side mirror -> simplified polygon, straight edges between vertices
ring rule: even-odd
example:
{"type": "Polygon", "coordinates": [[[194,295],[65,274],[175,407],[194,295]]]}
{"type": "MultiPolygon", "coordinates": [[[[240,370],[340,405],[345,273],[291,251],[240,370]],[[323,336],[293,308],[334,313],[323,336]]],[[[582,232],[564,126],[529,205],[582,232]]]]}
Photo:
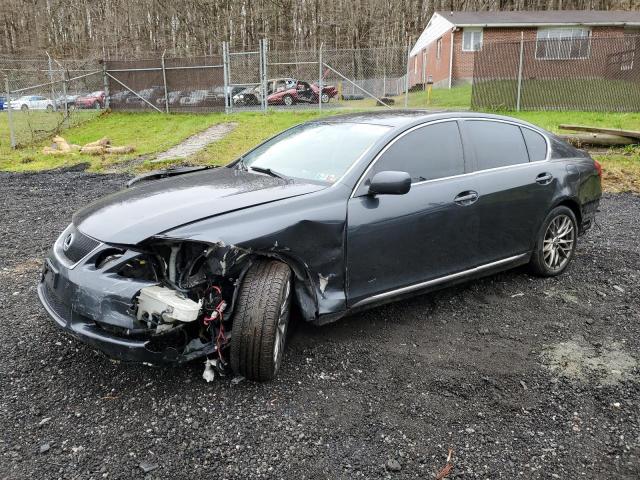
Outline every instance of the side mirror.
{"type": "Polygon", "coordinates": [[[408,193],[411,187],[411,178],[408,172],[394,171],[383,171],[374,175],[370,184],[368,194],[371,195],[385,194],[390,195],[402,195],[408,193]]]}

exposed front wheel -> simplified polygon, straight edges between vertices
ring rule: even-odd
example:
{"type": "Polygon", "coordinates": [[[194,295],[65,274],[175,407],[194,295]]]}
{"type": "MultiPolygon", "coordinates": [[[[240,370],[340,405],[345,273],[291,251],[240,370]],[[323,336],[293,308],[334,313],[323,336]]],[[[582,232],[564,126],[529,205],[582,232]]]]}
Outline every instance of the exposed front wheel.
{"type": "Polygon", "coordinates": [[[24,104],[21,106],[21,110],[24,112],[28,111],[29,109],[29,107],[25,104],[24,104]]]}
{"type": "Polygon", "coordinates": [[[563,206],[558,206],[548,214],[536,239],[536,245],[530,263],[530,268],[534,274],[547,277],[559,275],[566,269],[573,257],[577,241],[577,223],[575,215],[570,208],[563,206]]]}
{"type": "Polygon", "coordinates": [[[259,260],[248,270],[238,292],[233,322],[230,355],[231,367],[236,374],[255,381],[266,381],[275,378],[282,361],[289,321],[291,300],[291,272],[287,264],[274,260],[259,260]]]}
{"type": "Polygon", "coordinates": [[[46,107],[46,111],[50,113],[53,112],[54,109],[52,105],[47,105],[46,107]]]}
{"type": "Polygon", "coordinates": [[[289,106],[293,105],[294,101],[292,96],[290,95],[286,95],[283,97],[283,101],[286,106],[289,106]]]}

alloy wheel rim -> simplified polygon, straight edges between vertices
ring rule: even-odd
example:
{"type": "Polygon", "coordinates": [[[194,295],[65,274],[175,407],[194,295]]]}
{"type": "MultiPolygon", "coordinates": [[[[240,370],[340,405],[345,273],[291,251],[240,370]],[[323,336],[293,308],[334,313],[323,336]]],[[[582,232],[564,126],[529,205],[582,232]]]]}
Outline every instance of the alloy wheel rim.
{"type": "Polygon", "coordinates": [[[563,269],[569,261],[571,257],[575,240],[575,229],[571,218],[563,214],[555,217],[550,223],[545,233],[543,244],[543,257],[545,265],[551,270],[556,271],[563,269]]]}
{"type": "Polygon", "coordinates": [[[276,332],[274,344],[273,357],[274,364],[276,369],[279,367],[281,357],[284,349],[284,345],[286,338],[287,327],[288,327],[287,311],[290,292],[290,282],[287,281],[283,298],[276,326],[276,332]]]}

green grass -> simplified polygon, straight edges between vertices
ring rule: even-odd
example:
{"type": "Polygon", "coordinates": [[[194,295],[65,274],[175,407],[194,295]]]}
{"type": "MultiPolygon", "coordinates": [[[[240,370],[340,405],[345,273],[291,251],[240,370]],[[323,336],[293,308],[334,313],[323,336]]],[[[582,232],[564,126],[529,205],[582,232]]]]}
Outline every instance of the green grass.
{"type": "MultiPolygon", "coordinates": [[[[433,88],[431,92],[425,91],[410,92],[407,100],[408,108],[448,109],[469,110],[471,103],[471,85],[461,85],[451,89],[443,88],[433,88]]],[[[364,108],[370,108],[375,107],[381,109],[385,107],[380,106],[376,107],[377,102],[372,98],[356,101],[349,101],[341,102],[342,105],[364,108]]],[[[394,107],[404,107],[404,95],[392,97],[394,101],[394,107]]]]}
{"type": "Polygon", "coordinates": [[[115,146],[130,145],[136,149],[133,154],[96,156],[74,153],[62,156],[44,155],[41,148],[50,144],[50,139],[14,150],[10,149],[6,113],[0,114],[0,170],[21,171],[35,171],[70,166],[85,162],[89,163],[91,171],[103,171],[119,163],[143,159],[141,169],[157,168],[158,164],[148,162],[155,155],[179,143],[190,136],[216,124],[228,122],[237,122],[237,128],[221,141],[213,144],[190,159],[191,162],[222,164],[229,162],[254,145],[288,127],[318,116],[317,111],[293,112],[241,113],[228,116],[221,113],[201,114],[115,113],[107,113],[60,133],[71,144],[83,145],[107,136],[115,146]]]}
{"type": "MultiPolygon", "coordinates": [[[[524,110],[576,110],[587,111],[606,110],[607,105],[616,106],[625,105],[629,111],[636,111],[640,109],[640,90],[637,83],[610,79],[582,79],[567,78],[550,80],[538,79],[524,79],[521,85],[521,105],[524,110]]],[[[516,80],[488,80],[476,83],[471,104],[474,109],[501,110],[515,110],[517,101],[517,90],[518,86],[516,80]]]]}
{"type": "MultiPolygon", "coordinates": [[[[318,117],[317,110],[295,111],[250,112],[227,115],[222,113],[202,114],[106,113],[66,130],[62,134],[69,142],[81,145],[108,136],[114,145],[131,145],[136,149],[133,154],[96,156],[74,153],[63,156],[50,156],[42,154],[42,147],[49,144],[48,140],[14,150],[9,148],[6,112],[0,113],[0,170],[11,171],[36,171],[68,166],[86,162],[90,164],[90,170],[99,172],[133,165],[132,170],[139,171],[161,168],[168,165],[185,162],[181,160],[168,161],[161,164],[151,162],[155,155],[179,143],[186,138],[213,125],[226,122],[234,122],[238,125],[230,134],[189,158],[188,163],[221,165],[229,162],[267,138],[293,125],[318,117]]],[[[558,126],[563,123],[582,124],[640,131],[640,113],[561,112],[555,111],[538,111],[534,112],[503,112],[555,132],[560,132],[558,126]]],[[[593,156],[603,163],[606,189],[612,191],[632,190],[640,193],[640,147],[627,147],[622,149],[595,152],[593,156]]],[[[445,89],[433,91],[433,107],[461,108],[465,97],[471,93],[469,87],[457,87],[450,91],[445,89]]],[[[410,95],[410,107],[425,107],[420,103],[426,100],[426,92],[415,92],[410,95]]],[[[324,109],[322,115],[335,114],[348,109],[324,109]]]]}

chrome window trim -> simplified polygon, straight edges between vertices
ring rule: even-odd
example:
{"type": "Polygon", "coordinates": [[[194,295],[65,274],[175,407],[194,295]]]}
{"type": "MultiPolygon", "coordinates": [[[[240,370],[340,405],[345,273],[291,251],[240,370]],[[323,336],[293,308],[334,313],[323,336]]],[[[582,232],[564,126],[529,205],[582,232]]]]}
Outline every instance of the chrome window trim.
{"type": "MultiPolygon", "coordinates": [[[[542,160],[487,169],[478,170],[448,177],[444,177],[416,182],[412,182],[412,186],[417,185],[467,176],[479,174],[480,173],[513,168],[528,165],[541,163],[550,161],[551,157],[551,143],[546,133],[536,128],[514,121],[503,119],[496,119],[488,117],[453,117],[455,118],[440,119],[431,121],[414,126],[396,136],[382,149],[376,155],[360,177],[352,191],[349,199],[355,198],[355,194],[370,171],[386,151],[397,141],[406,135],[420,128],[439,123],[451,121],[488,121],[500,123],[504,123],[531,130],[541,135],[544,139],[547,145],[546,158],[542,160]]],[[[463,133],[460,132],[462,143],[464,147],[464,142],[462,137],[463,133]]],[[[526,149],[526,142],[524,138],[523,139],[526,149]]]]}
{"type": "Polygon", "coordinates": [[[403,294],[444,283],[450,280],[461,278],[490,269],[490,268],[514,262],[527,256],[529,253],[524,253],[485,264],[462,271],[415,284],[388,291],[365,298],[357,302],[348,308],[354,308],[359,307],[381,300],[403,294]]]}

